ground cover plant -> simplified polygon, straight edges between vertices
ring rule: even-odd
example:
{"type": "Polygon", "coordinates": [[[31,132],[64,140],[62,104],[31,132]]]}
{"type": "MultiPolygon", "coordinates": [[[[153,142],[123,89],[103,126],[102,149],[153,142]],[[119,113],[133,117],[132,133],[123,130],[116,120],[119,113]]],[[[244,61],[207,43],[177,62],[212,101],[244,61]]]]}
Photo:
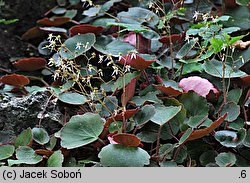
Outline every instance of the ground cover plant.
{"type": "MultiPolygon", "coordinates": [[[[1,68],[0,90],[2,107],[6,106],[7,98],[15,101],[29,99],[35,96],[47,96],[33,124],[26,127],[17,127],[22,130],[13,138],[8,138],[4,131],[18,126],[7,126],[4,120],[0,121],[0,166],[58,166],[73,167],[77,166],[144,167],[173,167],[177,166],[192,167],[208,166],[213,167],[250,166],[250,135],[249,124],[250,80],[249,76],[250,42],[249,37],[250,23],[249,0],[196,1],[170,0],[110,0],[106,1],[76,0],[56,0],[57,5],[45,13],[43,17],[36,22],[36,26],[32,27],[22,34],[21,39],[37,48],[39,55],[12,59],[10,70],[1,68]],[[49,109],[52,104],[60,109],[62,116],[58,121],[60,128],[56,131],[46,124],[46,118],[50,117],[49,109]]],[[[0,18],[0,24],[15,25],[19,17],[8,20],[0,18]]]]}

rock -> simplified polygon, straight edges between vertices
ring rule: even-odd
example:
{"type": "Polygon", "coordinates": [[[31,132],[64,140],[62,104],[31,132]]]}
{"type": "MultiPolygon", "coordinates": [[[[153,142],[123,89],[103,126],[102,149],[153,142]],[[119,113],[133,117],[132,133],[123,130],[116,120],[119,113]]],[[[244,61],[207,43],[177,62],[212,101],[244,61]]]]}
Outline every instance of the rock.
{"type": "Polygon", "coordinates": [[[15,97],[4,97],[2,101],[0,101],[0,143],[9,142],[11,141],[24,130],[30,127],[32,128],[38,126],[40,118],[42,118],[41,123],[41,127],[45,128],[50,135],[58,131],[62,126],[61,122],[63,115],[59,110],[59,106],[54,102],[50,101],[46,108],[45,112],[43,113],[47,102],[49,98],[48,92],[37,92],[30,95],[21,98],[15,97]]]}

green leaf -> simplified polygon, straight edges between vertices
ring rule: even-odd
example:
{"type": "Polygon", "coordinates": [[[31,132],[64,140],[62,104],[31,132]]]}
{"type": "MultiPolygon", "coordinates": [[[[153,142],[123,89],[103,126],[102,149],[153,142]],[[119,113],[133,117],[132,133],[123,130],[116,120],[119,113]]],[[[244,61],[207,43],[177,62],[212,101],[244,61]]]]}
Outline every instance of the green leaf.
{"type": "Polygon", "coordinates": [[[80,1],[80,0],[69,0],[70,4],[72,5],[76,5],[81,2],[80,1]]]}
{"type": "Polygon", "coordinates": [[[186,123],[187,124],[189,124],[187,125],[193,128],[197,127],[197,126],[206,120],[208,116],[201,115],[197,115],[195,116],[191,116],[186,123]]]}
{"type": "Polygon", "coordinates": [[[87,98],[83,95],[78,93],[70,92],[64,92],[66,93],[61,93],[58,95],[58,99],[63,102],[68,104],[77,105],[81,105],[87,102],[87,98]]]}
{"type": "Polygon", "coordinates": [[[214,50],[215,55],[216,54],[222,50],[224,42],[222,39],[217,38],[213,37],[215,38],[210,39],[211,46],[214,50]]]}
{"type": "Polygon", "coordinates": [[[192,49],[195,45],[197,43],[198,39],[193,39],[183,45],[182,47],[178,52],[176,56],[176,58],[181,59],[188,55],[188,54],[192,49]]]}
{"type": "Polygon", "coordinates": [[[64,147],[68,149],[71,149],[86,145],[97,140],[99,135],[100,135],[104,127],[103,122],[100,116],[97,114],[89,113],[89,112],[82,115],[76,115],[72,117],[71,118],[67,124],[63,127],[60,134],[62,147],[64,147]]]}
{"type": "Polygon", "coordinates": [[[0,148],[0,160],[3,160],[8,158],[12,156],[15,150],[15,147],[12,145],[1,145],[0,148]]]}
{"type": "Polygon", "coordinates": [[[98,51],[102,53],[107,55],[111,55],[115,57],[119,57],[121,54],[124,55],[125,55],[132,50],[133,50],[136,48],[134,47],[128,43],[122,41],[117,39],[113,39],[112,37],[108,36],[99,36],[98,38],[97,36],[96,44],[95,42],[94,48],[98,51]]]}
{"type": "Polygon", "coordinates": [[[243,30],[241,31],[247,31],[250,27],[250,20],[249,11],[250,13],[249,7],[243,6],[238,6],[240,7],[228,9],[227,11],[227,15],[229,15],[233,18],[226,22],[223,22],[224,26],[227,27],[239,27],[243,30]]]}
{"type": "Polygon", "coordinates": [[[77,10],[71,9],[73,10],[67,10],[65,14],[64,13],[64,17],[67,17],[73,19],[77,14],[77,10]]]}
{"type": "Polygon", "coordinates": [[[236,0],[236,3],[242,6],[246,6],[250,3],[249,0],[236,0]]]}
{"type": "Polygon", "coordinates": [[[0,24],[3,23],[7,25],[10,24],[14,23],[20,20],[18,19],[12,19],[8,20],[4,19],[0,19],[0,24]]]}
{"type": "Polygon", "coordinates": [[[157,98],[156,94],[158,94],[158,92],[148,92],[146,95],[142,96],[136,96],[132,98],[132,100],[136,105],[137,106],[142,106],[145,102],[158,103],[162,103],[162,101],[157,98]]]}
{"type": "Polygon", "coordinates": [[[134,120],[137,124],[137,125],[141,126],[139,125],[144,125],[146,123],[154,116],[156,111],[154,106],[152,105],[147,105],[143,106],[136,114],[135,113],[134,120]]]}
{"type": "Polygon", "coordinates": [[[36,142],[42,145],[43,145],[49,142],[49,136],[46,130],[42,128],[33,128],[32,130],[33,138],[36,142]]]}
{"type": "Polygon", "coordinates": [[[133,8],[129,8],[127,12],[121,12],[117,14],[117,19],[118,17],[121,23],[138,24],[146,23],[151,27],[153,27],[158,24],[159,20],[158,16],[150,10],[138,7],[131,7],[133,8]]]}
{"type": "Polygon", "coordinates": [[[83,15],[85,15],[89,17],[93,17],[97,16],[100,12],[101,8],[101,6],[96,6],[92,7],[84,11],[83,10],[83,15]]]}
{"type": "Polygon", "coordinates": [[[227,99],[228,102],[232,102],[231,101],[235,103],[235,104],[239,104],[238,103],[242,94],[242,89],[238,88],[234,89],[233,89],[228,92],[227,99]]]}
{"type": "Polygon", "coordinates": [[[215,151],[213,150],[209,150],[201,154],[201,156],[199,158],[200,162],[202,166],[205,166],[210,163],[215,163],[215,157],[219,154],[215,151]]]}
{"type": "Polygon", "coordinates": [[[192,128],[188,128],[186,132],[182,135],[179,141],[180,146],[182,144],[186,141],[193,131],[192,128]]]}
{"type": "Polygon", "coordinates": [[[238,31],[241,29],[238,27],[227,27],[229,28],[224,28],[220,31],[223,33],[230,34],[234,32],[238,31]]]}
{"type": "Polygon", "coordinates": [[[23,146],[19,147],[16,151],[16,154],[17,160],[8,159],[8,163],[10,167],[11,166],[17,164],[17,165],[20,164],[36,164],[42,161],[42,156],[37,155],[33,149],[29,147],[25,146],[23,146]]]}
{"type": "Polygon", "coordinates": [[[137,72],[127,73],[123,76],[118,78],[112,86],[112,88],[111,86],[113,92],[117,90],[120,90],[121,89],[129,83],[131,82],[131,80],[139,76],[140,74],[140,72],[136,71],[137,72]]]}
{"type": "Polygon", "coordinates": [[[120,2],[123,0],[110,0],[106,2],[102,5],[101,10],[102,11],[106,12],[107,11],[115,4],[113,3],[120,2]]]}
{"type": "Polygon", "coordinates": [[[228,128],[229,129],[230,129],[238,131],[242,128],[244,128],[244,120],[240,118],[238,118],[234,121],[229,123],[228,128]]]}
{"type": "Polygon", "coordinates": [[[57,151],[55,151],[49,158],[47,162],[47,167],[62,167],[62,164],[64,160],[64,157],[61,151],[59,150],[57,151]]]}
{"type": "Polygon", "coordinates": [[[101,152],[97,155],[100,159],[100,161],[103,166],[118,167],[143,167],[144,165],[148,165],[149,163],[150,156],[149,155],[146,151],[138,147],[127,147],[117,144],[110,144],[102,148],[101,152]]]}
{"type": "Polygon", "coordinates": [[[197,115],[204,116],[208,115],[208,107],[206,99],[202,97],[197,95],[196,93],[192,92],[187,92],[189,93],[184,93],[180,98],[180,102],[185,106],[183,107],[187,110],[187,114],[190,118],[190,116],[195,116],[197,115]]]}
{"type": "Polygon", "coordinates": [[[45,145],[46,149],[51,150],[53,150],[57,142],[57,138],[53,135],[50,139],[49,143],[48,143],[45,145]]]}
{"type": "Polygon", "coordinates": [[[156,111],[155,115],[151,118],[151,122],[152,121],[157,124],[161,126],[168,122],[169,121],[175,116],[176,116],[181,109],[181,107],[180,106],[176,107],[172,106],[167,107],[163,106],[159,106],[161,107],[156,107],[156,111]]]}
{"type": "Polygon", "coordinates": [[[101,114],[102,115],[106,117],[110,116],[117,108],[118,106],[118,101],[116,97],[114,96],[108,96],[104,98],[103,103],[104,105],[102,105],[101,114]],[[105,105],[105,107],[103,106],[105,105]]]}
{"type": "Polygon", "coordinates": [[[116,26],[124,28],[119,32],[129,31],[137,33],[144,32],[152,31],[146,27],[143,26],[139,24],[133,24],[123,23],[111,22],[106,24],[108,25],[106,26],[116,26]]]}
{"type": "Polygon", "coordinates": [[[27,128],[27,129],[23,131],[19,134],[15,140],[14,145],[17,149],[19,146],[25,146],[29,144],[31,142],[32,138],[32,132],[31,128],[27,128]]]}
{"type": "Polygon", "coordinates": [[[250,130],[249,128],[246,134],[246,136],[243,142],[244,146],[248,147],[249,149],[250,147],[250,130]]]}
{"type": "Polygon", "coordinates": [[[214,59],[210,61],[206,61],[203,65],[205,72],[210,75],[221,78],[223,77],[223,68],[224,68],[224,78],[234,78],[238,77],[247,76],[247,74],[245,72],[241,71],[238,69],[234,69],[230,66],[226,64],[225,63],[225,68],[223,66],[223,63],[220,61],[214,59]]]}
{"type": "Polygon", "coordinates": [[[224,167],[233,166],[235,164],[236,160],[236,158],[234,154],[232,153],[220,153],[215,159],[217,165],[221,166],[219,167],[224,167]]]}
{"type": "Polygon", "coordinates": [[[228,112],[228,114],[225,120],[229,121],[230,122],[231,122],[237,119],[240,114],[240,106],[233,102],[229,102],[227,103],[223,106],[221,111],[221,115],[223,115],[228,112]]]}
{"type": "Polygon", "coordinates": [[[93,46],[96,41],[95,35],[91,33],[89,33],[85,34],[77,35],[66,40],[63,44],[64,46],[60,49],[59,53],[62,58],[67,59],[73,59],[83,54],[87,51],[93,46]]]}
{"type": "Polygon", "coordinates": [[[122,121],[114,121],[116,122],[112,122],[109,127],[109,133],[114,133],[112,132],[119,131],[122,127],[122,121]]]}
{"type": "Polygon", "coordinates": [[[142,131],[136,135],[142,142],[150,143],[154,143],[157,139],[157,132],[146,131],[142,131]]]}
{"type": "Polygon", "coordinates": [[[246,135],[246,131],[245,129],[241,129],[241,130],[236,133],[236,132],[225,130],[217,131],[215,134],[215,139],[223,145],[223,146],[228,147],[236,147],[241,144],[242,144],[243,140],[244,140],[246,135]]]}
{"type": "Polygon", "coordinates": [[[160,162],[160,167],[177,167],[177,163],[172,161],[163,161],[165,162],[160,162]]]}

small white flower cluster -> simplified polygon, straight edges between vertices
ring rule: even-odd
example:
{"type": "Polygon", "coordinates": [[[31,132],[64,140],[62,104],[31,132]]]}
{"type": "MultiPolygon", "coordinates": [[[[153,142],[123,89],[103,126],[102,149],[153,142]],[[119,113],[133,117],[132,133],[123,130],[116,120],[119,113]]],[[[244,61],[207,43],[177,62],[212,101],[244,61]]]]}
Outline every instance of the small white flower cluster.
{"type": "Polygon", "coordinates": [[[208,22],[206,21],[210,18],[214,18],[212,17],[211,17],[209,13],[205,13],[205,14],[198,12],[200,11],[195,11],[193,17],[193,19],[196,21],[200,19],[198,18],[203,18],[201,19],[205,22],[208,22]]]}
{"type": "Polygon", "coordinates": [[[78,50],[82,49],[80,48],[87,49],[89,45],[89,42],[87,42],[85,46],[83,43],[79,42],[77,42],[75,49],[78,50]]]}
{"type": "Polygon", "coordinates": [[[47,39],[49,43],[48,45],[45,45],[44,49],[48,49],[52,51],[56,51],[56,47],[59,46],[57,45],[61,43],[61,37],[60,35],[54,36],[51,32],[51,35],[50,33],[47,39]]]}

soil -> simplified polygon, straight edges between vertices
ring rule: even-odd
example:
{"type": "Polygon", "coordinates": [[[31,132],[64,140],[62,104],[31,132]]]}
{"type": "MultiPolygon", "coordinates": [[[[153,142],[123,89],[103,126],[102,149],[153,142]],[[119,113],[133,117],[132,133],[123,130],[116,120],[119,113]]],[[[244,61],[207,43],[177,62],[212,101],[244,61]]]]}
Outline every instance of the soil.
{"type": "MultiPolygon", "coordinates": [[[[21,35],[29,29],[35,26],[37,20],[42,18],[45,13],[56,5],[56,1],[48,0],[36,1],[38,0],[5,0],[5,5],[0,10],[0,19],[7,19],[5,20],[14,19],[19,19],[19,21],[15,23],[7,25],[3,24],[0,24],[0,68],[5,69],[12,69],[10,62],[12,58],[19,57],[39,56],[38,52],[35,46],[20,39],[21,35]]],[[[0,76],[6,74],[5,72],[0,69],[0,76]]]]}

